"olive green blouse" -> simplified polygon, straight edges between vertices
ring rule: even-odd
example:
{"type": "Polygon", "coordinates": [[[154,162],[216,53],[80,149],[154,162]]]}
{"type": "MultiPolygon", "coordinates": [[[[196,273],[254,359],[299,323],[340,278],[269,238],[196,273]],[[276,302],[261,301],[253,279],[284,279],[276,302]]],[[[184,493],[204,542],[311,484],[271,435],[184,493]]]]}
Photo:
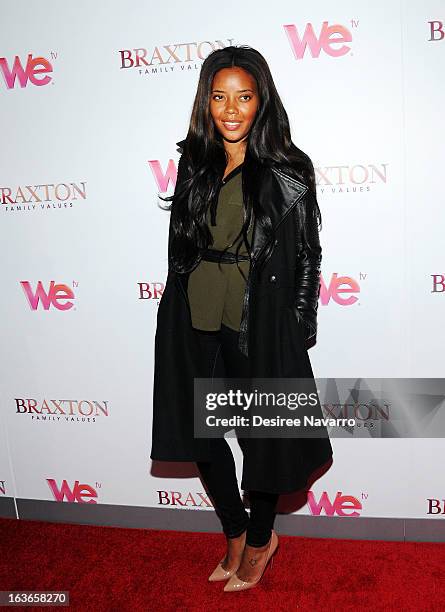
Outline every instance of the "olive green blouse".
{"type": "MultiPolygon", "coordinates": [[[[247,279],[250,264],[248,260],[235,263],[211,262],[202,260],[189,276],[188,287],[188,296],[191,310],[192,326],[196,329],[210,331],[216,331],[220,329],[221,323],[239,332],[246,281],[241,273],[240,268],[247,279]]],[[[207,222],[214,241],[208,248],[222,250],[234,240],[241,229],[243,223],[242,168],[242,163],[228,174],[221,187],[218,198],[216,213],[216,225],[211,225],[210,209],[207,213],[207,222]]],[[[247,255],[246,246],[241,235],[237,242],[227,250],[234,253],[239,242],[243,243],[238,254],[247,255]]],[[[253,214],[247,235],[250,245],[252,240],[253,224],[253,214]]]]}

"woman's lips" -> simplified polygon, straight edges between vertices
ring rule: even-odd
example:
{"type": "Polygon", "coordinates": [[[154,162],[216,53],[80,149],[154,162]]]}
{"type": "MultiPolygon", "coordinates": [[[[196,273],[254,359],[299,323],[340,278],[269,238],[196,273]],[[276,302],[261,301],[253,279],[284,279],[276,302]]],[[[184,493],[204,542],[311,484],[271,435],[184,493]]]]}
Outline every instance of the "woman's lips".
{"type": "Polygon", "coordinates": [[[240,127],[241,123],[242,122],[228,121],[222,121],[223,124],[226,129],[230,131],[234,131],[238,129],[240,127]]]}

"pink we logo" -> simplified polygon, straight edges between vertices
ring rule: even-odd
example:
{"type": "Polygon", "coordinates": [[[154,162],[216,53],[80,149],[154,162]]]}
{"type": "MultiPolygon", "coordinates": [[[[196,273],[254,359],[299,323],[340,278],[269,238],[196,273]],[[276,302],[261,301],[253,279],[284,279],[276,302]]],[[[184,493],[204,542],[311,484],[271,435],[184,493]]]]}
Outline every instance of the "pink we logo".
{"type": "Polygon", "coordinates": [[[15,56],[12,69],[10,69],[6,58],[0,58],[0,72],[3,76],[7,89],[13,89],[17,78],[21,88],[25,88],[28,84],[28,81],[37,86],[44,86],[51,82],[52,78],[46,73],[53,73],[53,68],[50,62],[45,58],[40,56],[33,58],[30,52],[27,59],[26,67],[24,68],[18,55],[15,56]]]}
{"type": "Polygon", "coordinates": [[[60,489],[57,485],[55,479],[47,479],[47,481],[55,500],[59,502],[67,501],[73,503],[75,502],[80,503],[97,503],[96,499],[90,499],[98,497],[97,491],[92,487],[86,484],[80,484],[78,480],[76,480],[72,489],[70,487],[65,479],[63,480],[60,489]]]}
{"type": "Polygon", "coordinates": [[[49,291],[46,292],[40,280],[34,293],[29,282],[30,281],[21,281],[20,283],[28,300],[28,302],[32,310],[37,310],[40,301],[41,302],[44,310],[49,310],[51,305],[59,310],[70,310],[74,305],[71,300],[75,297],[71,288],[64,284],[57,284],[53,281],[51,281],[49,291]]]}
{"type": "Polygon", "coordinates": [[[329,26],[327,21],[324,21],[320,33],[317,38],[311,23],[307,23],[303,36],[300,36],[295,25],[293,24],[283,26],[288,38],[296,60],[302,60],[307,48],[308,48],[313,58],[318,58],[322,49],[328,55],[332,57],[339,57],[347,54],[350,50],[350,46],[343,44],[352,42],[352,34],[344,25],[336,24],[329,26]]]}
{"type": "Polygon", "coordinates": [[[162,170],[159,160],[151,160],[148,162],[155,179],[158,189],[162,193],[167,192],[170,182],[173,184],[173,188],[175,187],[177,178],[177,169],[175,163],[170,158],[169,160],[165,174],[162,170]]]}
{"type": "Polygon", "coordinates": [[[319,502],[316,501],[313,492],[309,490],[307,503],[312,515],[320,516],[322,514],[329,516],[360,516],[360,512],[362,509],[362,504],[357,498],[350,495],[342,495],[342,492],[337,492],[334,502],[331,502],[327,492],[323,492],[319,502]]]}
{"type": "Polygon", "coordinates": [[[321,276],[320,281],[320,301],[322,305],[327,305],[331,299],[341,306],[349,306],[358,301],[358,297],[351,295],[345,295],[345,298],[342,294],[360,293],[360,286],[356,280],[351,277],[343,276],[339,277],[337,273],[333,273],[328,287],[321,276]]]}

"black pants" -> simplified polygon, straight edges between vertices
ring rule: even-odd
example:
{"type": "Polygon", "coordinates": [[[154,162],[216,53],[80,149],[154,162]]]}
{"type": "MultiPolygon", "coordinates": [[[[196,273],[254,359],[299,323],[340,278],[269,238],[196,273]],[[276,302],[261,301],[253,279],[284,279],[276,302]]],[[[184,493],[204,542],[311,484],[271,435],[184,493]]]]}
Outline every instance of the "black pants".
{"type": "MultiPolygon", "coordinates": [[[[239,536],[247,529],[246,541],[249,546],[259,547],[266,545],[270,539],[275,516],[275,509],[279,495],[272,493],[256,491],[249,491],[250,509],[250,520],[240,496],[236,473],[234,458],[230,447],[225,438],[215,438],[210,440],[211,446],[211,462],[197,462],[198,469],[212,499],[217,514],[221,521],[224,533],[227,537],[232,538],[239,536]]],[[[227,326],[222,325],[221,330],[213,332],[198,331],[202,351],[207,363],[212,364],[220,350],[227,377],[248,377],[248,358],[241,353],[238,348],[238,333],[227,326]]],[[[240,448],[244,454],[243,441],[239,439],[240,448]]],[[[212,376],[214,372],[209,372],[208,377],[212,376]]]]}

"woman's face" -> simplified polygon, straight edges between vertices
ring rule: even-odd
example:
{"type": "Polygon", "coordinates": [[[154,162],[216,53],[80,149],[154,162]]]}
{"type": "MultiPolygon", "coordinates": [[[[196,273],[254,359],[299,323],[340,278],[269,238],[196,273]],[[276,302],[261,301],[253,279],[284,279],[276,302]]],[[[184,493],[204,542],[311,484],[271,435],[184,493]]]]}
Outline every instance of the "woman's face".
{"type": "Polygon", "coordinates": [[[234,143],[246,139],[253,122],[259,105],[258,93],[255,79],[247,71],[239,67],[220,69],[215,75],[213,79],[210,100],[210,111],[216,127],[225,140],[234,143]]]}

